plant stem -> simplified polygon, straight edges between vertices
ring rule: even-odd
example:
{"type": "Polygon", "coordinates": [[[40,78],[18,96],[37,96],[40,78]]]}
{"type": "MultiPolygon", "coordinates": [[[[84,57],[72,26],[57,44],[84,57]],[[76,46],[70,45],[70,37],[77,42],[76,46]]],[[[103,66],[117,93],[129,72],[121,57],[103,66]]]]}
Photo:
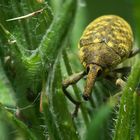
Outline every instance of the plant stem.
{"type": "Polygon", "coordinates": [[[124,89],[122,93],[122,95],[120,105],[119,113],[117,119],[118,117],[115,128],[114,140],[129,140],[131,136],[131,132],[132,116],[134,108],[133,105],[133,96],[134,98],[133,94],[138,84],[138,82],[140,78],[140,61],[137,61],[134,66],[132,70],[131,74],[128,79],[128,81],[125,88],[124,89]]]}
{"type": "Polygon", "coordinates": [[[134,98],[134,104],[135,118],[135,123],[136,127],[135,125],[135,131],[134,140],[139,140],[140,138],[140,91],[136,92],[135,91],[134,98]]]}
{"type": "Polygon", "coordinates": [[[50,69],[50,65],[51,66],[53,65],[58,53],[62,46],[61,45],[63,40],[66,35],[71,24],[73,20],[73,16],[74,18],[77,2],[77,1],[72,0],[68,0],[64,2],[61,9],[55,16],[50,27],[47,31],[43,38],[43,39],[40,44],[39,49],[39,54],[40,54],[42,59],[42,63],[45,64],[46,70],[50,69]]]}

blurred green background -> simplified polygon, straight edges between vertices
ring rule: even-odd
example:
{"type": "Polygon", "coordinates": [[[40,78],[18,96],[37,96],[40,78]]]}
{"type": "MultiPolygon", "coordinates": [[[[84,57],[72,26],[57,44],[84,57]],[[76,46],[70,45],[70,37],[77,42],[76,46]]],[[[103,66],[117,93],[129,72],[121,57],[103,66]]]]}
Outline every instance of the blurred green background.
{"type": "MultiPolygon", "coordinates": [[[[83,113],[80,109],[80,111],[77,118],[73,120],[71,118],[71,113],[74,107],[68,100],[63,97],[63,96],[57,99],[62,99],[61,103],[68,104],[68,115],[61,116],[64,112],[60,116],[59,111],[61,112],[60,107],[57,111],[57,104],[59,106],[59,102],[53,103],[49,106],[52,109],[47,109],[50,111],[47,115],[39,112],[39,104],[40,100],[38,95],[34,97],[34,94],[31,102],[26,101],[26,96],[15,93],[14,84],[10,82],[13,80],[8,77],[8,67],[3,66],[5,51],[3,54],[2,47],[7,45],[4,36],[1,30],[0,35],[0,44],[1,49],[0,54],[1,58],[0,69],[0,108],[1,106],[0,115],[0,140],[21,140],[38,139],[42,140],[44,139],[53,140],[61,139],[68,140],[66,139],[75,140],[94,140],[108,140],[113,139],[113,135],[115,130],[114,121],[117,117],[116,115],[118,111],[118,106],[114,108],[105,104],[107,99],[112,96],[119,91],[116,87],[114,83],[101,78],[101,81],[97,81],[94,88],[92,96],[92,100],[88,102],[83,101],[83,113]],[[29,120],[21,116],[18,118],[18,110],[25,110],[24,115],[30,118],[29,120]],[[64,129],[69,130],[69,137],[62,133],[68,133],[68,131],[64,131],[64,129]],[[58,119],[62,117],[65,121],[63,122],[58,119]],[[53,110],[51,106],[56,106],[56,110],[53,110]],[[37,123],[33,124],[30,124],[32,121],[37,123]],[[92,134],[96,134],[93,139],[92,134]],[[46,118],[52,115],[52,118],[46,118]],[[52,124],[48,124],[49,120],[52,124]],[[53,136],[58,134],[58,137],[53,136]],[[29,112],[32,110],[34,112],[29,112]]],[[[54,86],[58,86],[58,91],[56,87],[53,87],[56,92],[60,91],[61,85],[61,81],[67,77],[68,77],[69,73],[67,69],[68,68],[65,63],[65,59],[68,62],[73,73],[81,71],[83,68],[79,61],[77,44],[82,33],[87,25],[93,20],[101,15],[112,14],[118,15],[122,17],[129,22],[133,30],[134,36],[135,38],[134,47],[139,47],[140,39],[139,40],[140,32],[140,1],[136,0],[116,0],[118,1],[108,0],[104,1],[100,0],[75,0],[77,3],[77,8],[75,17],[71,20],[72,24],[69,28],[68,36],[66,40],[62,45],[66,46],[65,52],[68,54],[64,57],[62,51],[60,54],[60,64],[56,65],[61,68],[62,77],[56,74],[59,70],[54,72],[54,77],[59,78],[55,80],[60,82],[54,86]]],[[[45,21],[44,18],[47,14],[31,20],[26,22],[21,26],[15,22],[6,22],[5,20],[30,13],[30,12],[35,11],[45,6],[44,1],[43,4],[37,0],[26,0],[20,1],[8,0],[10,1],[0,0],[0,23],[10,31],[13,35],[17,37],[20,43],[27,49],[33,50],[37,48],[43,36],[51,23],[50,15],[49,14],[45,21]],[[31,25],[28,26],[29,30],[29,34],[24,31],[20,29],[27,25],[31,25]],[[26,44],[26,40],[31,40],[30,45],[26,44]],[[36,29],[36,32],[33,30],[36,29]]],[[[51,8],[54,16],[62,10],[62,6],[65,2],[70,0],[45,0],[51,8]]],[[[77,83],[77,87],[78,93],[81,97],[85,81],[84,79],[77,83]]],[[[124,63],[129,66],[133,65],[133,61],[138,60],[139,62],[139,56],[130,60],[124,63]]],[[[75,97],[72,86],[68,89],[75,97]]],[[[131,133],[131,140],[134,135],[134,129],[132,129],[131,133]]],[[[19,92],[23,87],[19,86],[17,91],[19,92]]],[[[36,88],[35,89],[35,93],[39,93],[36,88]]],[[[28,83],[28,81],[23,81],[23,83],[28,83]]],[[[138,136],[135,140],[139,140],[138,136]]],[[[60,105],[62,107],[64,105],[60,105]]]]}

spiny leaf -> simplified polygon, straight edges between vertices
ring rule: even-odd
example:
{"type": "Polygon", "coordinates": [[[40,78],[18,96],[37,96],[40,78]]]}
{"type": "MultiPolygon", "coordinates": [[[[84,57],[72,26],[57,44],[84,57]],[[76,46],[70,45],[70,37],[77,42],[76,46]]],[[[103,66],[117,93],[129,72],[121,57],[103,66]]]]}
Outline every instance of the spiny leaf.
{"type": "Polygon", "coordinates": [[[24,137],[24,138],[33,140],[37,140],[37,139],[30,129],[22,122],[15,117],[12,113],[5,109],[3,105],[1,103],[0,105],[0,112],[4,114],[1,115],[5,117],[1,118],[4,119],[6,122],[8,120],[10,123],[14,125],[17,129],[24,137]]]}
{"type": "Polygon", "coordinates": [[[95,139],[96,140],[100,140],[102,135],[103,135],[102,129],[103,129],[104,124],[108,117],[111,112],[113,106],[111,104],[107,104],[99,108],[99,109],[97,113],[92,119],[90,123],[88,130],[87,128],[87,133],[86,140],[91,140],[95,139]]]}
{"type": "Polygon", "coordinates": [[[138,82],[140,79],[140,61],[137,61],[133,67],[132,70],[131,74],[128,79],[128,81],[122,93],[122,95],[121,99],[119,112],[117,122],[115,128],[114,140],[129,140],[131,136],[131,123],[133,122],[132,119],[133,119],[132,117],[134,109],[133,102],[133,96],[134,98],[133,94],[136,89],[137,85],[138,87],[138,82]]]}

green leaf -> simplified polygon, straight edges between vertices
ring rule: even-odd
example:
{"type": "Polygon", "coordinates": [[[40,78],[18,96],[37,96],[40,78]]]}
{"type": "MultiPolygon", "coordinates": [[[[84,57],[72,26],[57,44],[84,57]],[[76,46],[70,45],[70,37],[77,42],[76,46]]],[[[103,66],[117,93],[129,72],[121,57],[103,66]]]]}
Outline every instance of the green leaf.
{"type": "Polygon", "coordinates": [[[47,126],[44,126],[48,129],[49,137],[53,140],[59,139],[58,140],[60,139],[60,135],[57,129],[57,126],[54,120],[53,116],[53,112],[51,112],[50,107],[48,101],[48,97],[44,94],[46,94],[45,89],[46,91],[45,85],[43,85],[42,96],[42,105],[43,109],[44,117],[45,122],[43,123],[47,126]]]}
{"type": "Polygon", "coordinates": [[[0,120],[2,116],[2,120],[7,121],[7,120],[12,124],[14,125],[12,126],[16,126],[15,127],[20,133],[21,134],[23,135],[25,139],[36,140],[37,140],[37,139],[30,129],[22,122],[15,117],[12,113],[5,109],[5,108],[1,103],[0,106],[0,112],[2,115],[0,118],[0,120]]]}
{"type": "Polygon", "coordinates": [[[131,139],[132,130],[131,127],[133,120],[133,114],[134,108],[133,103],[134,99],[133,97],[135,96],[133,96],[137,86],[138,86],[138,82],[140,79],[140,61],[137,61],[133,67],[132,70],[131,74],[128,79],[128,81],[124,89],[123,90],[121,99],[119,112],[115,128],[114,140],[127,140],[131,139]]]}
{"type": "Polygon", "coordinates": [[[140,138],[140,102],[139,89],[138,89],[136,93],[135,91],[134,98],[134,106],[135,120],[134,118],[135,124],[135,128],[134,133],[135,131],[134,140],[139,140],[140,138]]]}
{"type": "Polygon", "coordinates": [[[1,103],[6,105],[9,106],[15,106],[16,102],[15,101],[14,94],[15,94],[13,90],[12,86],[6,75],[2,65],[1,60],[0,61],[0,101],[1,103]]]}
{"type": "Polygon", "coordinates": [[[89,127],[87,130],[86,140],[93,140],[93,139],[97,140],[101,140],[101,136],[102,137],[104,132],[101,130],[105,130],[102,128],[104,128],[104,124],[107,120],[107,119],[109,116],[111,112],[113,106],[110,104],[105,104],[105,105],[100,107],[95,115],[95,116],[92,117],[89,127]]]}
{"type": "MultiPolygon", "coordinates": [[[[49,110],[48,114],[46,111],[45,111],[46,116],[48,116],[49,118],[46,117],[46,120],[48,125],[49,123],[48,128],[50,130],[52,130],[52,128],[52,127],[50,124],[50,118],[52,118],[51,122],[52,122],[54,128],[53,130],[55,130],[58,132],[52,131],[50,132],[51,137],[57,136],[55,135],[58,134],[57,139],[60,140],[64,139],[71,140],[71,138],[74,140],[78,140],[78,138],[74,124],[72,120],[72,117],[68,110],[66,102],[64,95],[63,91],[62,93],[61,83],[62,79],[61,78],[61,72],[59,62],[57,61],[54,66],[53,71],[50,73],[49,78],[47,84],[48,85],[47,87],[48,91],[47,89],[48,104],[49,108],[46,106],[49,110]],[[54,132],[56,133],[53,133],[54,132]]],[[[43,109],[45,110],[45,108],[43,109]]]]}

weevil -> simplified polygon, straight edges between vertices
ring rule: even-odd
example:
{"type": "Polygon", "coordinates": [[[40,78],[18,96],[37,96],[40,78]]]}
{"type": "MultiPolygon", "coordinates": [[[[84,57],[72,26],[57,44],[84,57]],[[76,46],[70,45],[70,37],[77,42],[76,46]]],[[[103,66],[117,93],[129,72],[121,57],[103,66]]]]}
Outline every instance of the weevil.
{"type": "Polygon", "coordinates": [[[75,84],[77,82],[83,77],[87,74],[86,82],[84,90],[83,95],[84,100],[89,100],[90,96],[91,96],[92,90],[93,87],[97,77],[102,73],[105,73],[113,70],[119,64],[126,59],[131,57],[140,52],[140,50],[133,51],[132,49],[133,45],[133,33],[131,28],[129,24],[122,18],[118,16],[114,15],[107,15],[99,17],[93,21],[87,26],[82,35],[78,44],[79,51],[79,55],[81,62],[83,65],[85,69],[84,71],[71,75],[68,79],[64,80],[62,84],[63,90],[65,94],[76,106],[75,113],[76,113],[81,102],[75,101],[66,89],[69,85],[75,84]]]}

